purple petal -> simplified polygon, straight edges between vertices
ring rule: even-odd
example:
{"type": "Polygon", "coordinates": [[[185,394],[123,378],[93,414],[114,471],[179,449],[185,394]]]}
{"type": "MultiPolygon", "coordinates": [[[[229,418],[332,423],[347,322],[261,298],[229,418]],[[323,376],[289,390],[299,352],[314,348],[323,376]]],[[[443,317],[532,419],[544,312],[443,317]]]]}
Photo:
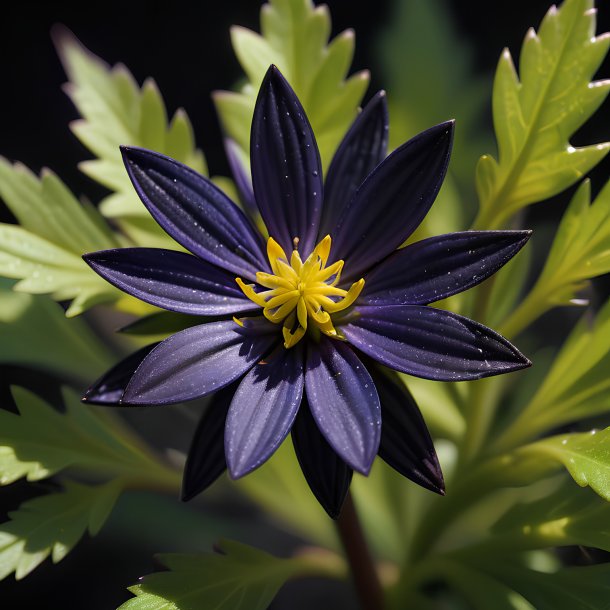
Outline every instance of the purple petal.
{"type": "Polygon", "coordinates": [[[258,209],[255,201],[251,178],[239,155],[239,148],[236,142],[229,138],[225,138],[224,142],[225,152],[234,181],[243,207],[252,215],[258,213],[258,209]]]}
{"type": "Polygon", "coordinates": [[[225,443],[227,463],[231,477],[235,479],[242,477],[263,464],[277,449],[289,433],[300,405],[303,393],[303,354],[301,346],[288,350],[281,348],[270,357],[268,361],[256,365],[244,378],[237,389],[228,413],[225,431],[225,443]]]}
{"type": "Polygon", "coordinates": [[[322,435],[311,413],[308,401],[304,399],[292,429],[292,439],[296,455],[308,485],[318,501],[331,518],[336,519],[339,515],[350,485],[353,472],[333,450],[322,435]]]}
{"type": "Polygon", "coordinates": [[[425,488],[443,495],[445,487],[442,472],[431,437],[424,420],[416,403],[406,386],[398,378],[395,374],[384,374],[375,367],[371,367],[370,370],[379,394],[382,412],[382,429],[379,456],[402,475],[425,488]]]}
{"type": "Polygon", "coordinates": [[[119,404],[125,390],[131,378],[138,367],[144,359],[159,343],[154,343],[140,349],[126,357],[109,370],[92,385],[86,392],[82,398],[83,402],[99,405],[115,406],[119,404]]]}
{"type": "Polygon", "coordinates": [[[423,305],[437,301],[471,288],[493,274],[511,259],[528,241],[532,231],[469,231],[448,234],[424,240],[396,251],[366,275],[366,281],[358,302],[367,305],[399,305],[408,304],[423,305]]]}
{"type": "Polygon", "coordinates": [[[305,377],[307,397],[313,415],[322,433],[335,452],[352,468],[364,474],[368,474],[379,446],[381,423],[379,398],[374,384],[366,368],[351,349],[344,343],[322,337],[319,344],[310,346],[305,377]]]}
{"type": "Polygon", "coordinates": [[[304,110],[295,93],[276,67],[271,65],[261,85],[254,112],[251,137],[251,166],[255,199],[270,236],[274,238],[288,254],[294,249],[293,242],[295,237],[299,239],[299,250],[304,260],[315,246],[322,207],[323,191],[322,172],[319,154],[314,135],[304,110]]]}
{"type": "Polygon", "coordinates": [[[224,430],[228,409],[238,384],[234,383],[214,394],[207,408],[198,425],[192,440],[185,466],[183,476],[181,495],[182,501],[188,501],[209,487],[226,469],[226,465],[224,445],[224,430]]]}
{"type": "Polygon", "coordinates": [[[210,263],[254,281],[257,270],[268,270],[261,237],[255,230],[241,210],[231,201],[210,181],[184,165],[163,155],[142,149],[129,147],[121,147],[123,158],[130,178],[139,196],[153,217],[171,237],[194,254],[210,263]]]}
{"type": "Polygon", "coordinates": [[[454,122],[450,121],[426,130],[413,138],[392,153],[374,169],[361,186],[344,210],[333,235],[332,260],[343,259],[346,263],[343,277],[346,281],[360,276],[375,263],[383,259],[407,239],[422,221],[436,197],[446,173],[452,143],[454,122]]]}
{"type": "Polygon", "coordinates": [[[190,254],[169,250],[150,248],[122,248],[91,253],[83,256],[84,260],[102,277],[121,290],[146,302],[167,310],[196,315],[219,315],[252,310],[259,308],[253,302],[246,298],[237,285],[232,275],[190,254]]]}
{"type": "Polygon", "coordinates": [[[380,91],[371,100],[356,119],[341,143],[331,162],[325,181],[324,204],[318,239],[321,239],[328,234],[334,235],[334,230],[344,210],[361,184],[372,170],[383,160],[387,153],[388,131],[388,115],[385,91],[380,91]]]}
{"type": "Polygon", "coordinates": [[[277,328],[269,322],[269,333],[253,334],[232,321],[219,321],[192,327],[175,334],[162,342],[148,355],[137,369],[125,391],[122,402],[126,404],[170,404],[204,396],[227,385],[245,373],[261,359],[279,339],[277,328]]]}
{"type": "Polygon", "coordinates": [[[445,381],[461,381],[481,378],[525,368],[531,364],[512,344],[489,328],[462,316],[430,307],[405,305],[401,306],[360,306],[355,309],[356,319],[340,328],[348,341],[369,356],[390,368],[422,378],[445,381]]]}

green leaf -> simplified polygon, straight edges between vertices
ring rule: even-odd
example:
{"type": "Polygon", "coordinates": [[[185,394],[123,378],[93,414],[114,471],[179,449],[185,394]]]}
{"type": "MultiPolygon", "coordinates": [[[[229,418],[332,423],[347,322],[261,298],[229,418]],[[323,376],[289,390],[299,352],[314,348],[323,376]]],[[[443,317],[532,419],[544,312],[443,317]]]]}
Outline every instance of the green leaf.
{"type": "Polygon", "coordinates": [[[324,169],[328,165],[336,148],[356,115],[358,106],[368,85],[370,75],[365,70],[345,79],[354,54],[354,32],[348,29],[328,43],[331,27],[329,12],[325,5],[314,7],[312,0],[271,0],[261,8],[261,35],[242,27],[232,27],[231,36],[234,51],[249,80],[238,93],[223,91],[215,93],[214,99],[224,131],[245,151],[249,150],[250,127],[257,93],[265,73],[271,64],[277,65],[294,89],[305,109],[316,136],[324,169]]]}
{"type": "MultiPolygon", "coordinates": [[[[554,546],[580,545],[610,551],[610,536],[607,525],[610,514],[610,503],[574,485],[572,481],[566,480],[555,492],[535,501],[515,505],[492,528],[493,539],[489,540],[489,547],[493,546],[497,549],[527,549],[546,548],[554,546]]],[[[531,456],[545,459],[545,455],[541,452],[538,456],[531,456]]]]}
{"type": "Polygon", "coordinates": [[[13,282],[0,278],[0,360],[2,364],[18,365],[43,370],[80,385],[88,383],[112,365],[114,358],[107,348],[81,318],[67,319],[61,307],[45,296],[33,296],[28,294],[13,292],[11,289],[13,282]]]}
{"type": "Polygon", "coordinates": [[[21,388],[13,388],[13,393],[20,415],[0,409],[0,484],[5,485],[25,476],[29,481],[41,480],[70,467],[92,471],[105,476],[118,476],[144,479],[150,479],[156,476],[167,480],[175,476],[158,463],[124,435],[119,435],[104,410],[81,404],[77,395],[71,391],[64,391],[66,413],[59,413],[35,395],[21,388]]]}
{"type": "Polygon", "coordinates": [[[195,147],[192,125],[183,110],[178,110],[168,125],[167,112],[159,90],[152,79],[147,79],[141,89],[127,68],[120,64],[112,68],[85,48],[67,29],[55,30],[55,43],[70,81],[66,89],[82,118],[70,126],[80,141],[98,158],[82,163],[81,168],[86,174],[114,192],[99,205],[104,215],[115,220],[119,225],[137,244],[149,246],[153,245],[178,249],[178,245],[161,230],[138,199],[124,168],[119,149],[120,145],[139,146],[156,150],[180,161],[201,173],[207,173],[205,161],[201,151],[195,147]]]}
{"type": "Polygon", "coordinates": [[[318,574],[329,576],[329,572],[339,576],[343,570],[340,564],[324,566],[322,562],[318,565],[304,556],[287,559],[279,559],[264,552],[239,543],[225,540],[219,544],[219,553],[194,555],[164,554],[157,557],[170,570],[142,577],[141,583],[128,589],[137,596],[120,606],[120,610],[200,610],[204,608],[230,608],[234,610],[265,610],[269,605],[282,585],[289,579],[296,576],[318,574]]]}
{"type": "Polygon", "coordinates": [[[121,491],[121,485],[116,481],[93,487],[66,481],[64,491],[35,498],[26,502],[16,511],[9,513],[10,521],[0,525],[0,581],[13,572],[18,580],[28,575],[50,555],[54,564],[64,559],[87,530],[92,537],[99,532],[111,511],[121,491]]]}
{"type": "Polygon", "coordinates": [[[610,568],[608,564],[584,567],[567,568],[551,573],[547,573],[529,569],[514,562],[494,556],[493,560],[477,561],[476,566],[481,572],[489,575],[520,594],[538,610],[599,610],[607,605],[610,588],[610,568]]]}
{"type": "Polygon", "coordinates": [[[589,486],[606,501],[610,501],[610,427],[603,430],[593,430],[583,433],[564,434],[544,439],[520,449],[518,454],[531,458],[545,460],[554,460],[565,467],[576,482],[582,487],[589,486]]]}
{"type": "Polygon", "coordinates": [[[576,192],[560,223],[547,260],[539,278],[527,297],[505,322],[501,330],[513,336],[522,330],[538,316],[555,306],[587,304],[581,299],[577,299],[577,293],[587,285],[588,280],[610,272],[610,181],[605,186],[591,205],[591,183],[587,179],[576,192]]]}
{"type": "Polygon", "coordinates": [[[112,301],[122,297],[122,293],[95,274],[81,258],[82,253],[117,247],[119,243],[97,211],[91,205],[81,205],[55,174],[45,168],[39,179],[22,164],[12,165],[0,157],[0,195],[22,226],[0,223],[0,274],[6,277],[22,280],[15,285],[16,290],[37,294],[51,294],[55,300],[74,300],[66,313],[68,317],[75,316],[96,303],[112,301]]]}
{"type": "Polygon", "coordinates": [[[493,118],[499,153],[498,161],[487,154],[479,161],[476,178],[481,211],[474,225],[478,228],[490,229],[505,226],[509,218],[521,208],[548,198],[564,190],[581,178],[607,154],[609,143],[575,148],[570,145],[569,139],[599,107],[609,93],[610,81],[589,82],[603,61],[610,44],[610,36],[595,37],[595,13],[592,0],[565,0],[559,9],[552,7],[543,20],[538,33],[531,29],[527,33],[521,51],[519,76],[516,71],[509,50],[505,49],[500,57],[493,88],[493,118]]]}
{"type": "Polygon", "coordinates": [[[608,339],[610,332],[610,301],[608,301],[594,319],[588,312],[584,314],[563,345],[546,376],[529,402],[521,411],[515,420],[508,425],[494,444],[495,451],[506,451],[547,431],[566,424],[609,412],[610,406],[607,399],[610,386],[608,372],[610,365],[610,346],[608,339]]]}

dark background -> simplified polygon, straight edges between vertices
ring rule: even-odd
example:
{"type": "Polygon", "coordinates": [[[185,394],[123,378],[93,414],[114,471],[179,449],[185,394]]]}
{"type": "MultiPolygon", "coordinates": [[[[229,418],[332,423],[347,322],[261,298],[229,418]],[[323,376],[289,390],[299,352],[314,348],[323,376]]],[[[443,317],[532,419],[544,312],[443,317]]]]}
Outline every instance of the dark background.
{"type": "MultiPolygon", "coordinates": [[[[204,150],[212,174],[228,174],[219,131],[209,93],[215,89],[229,89],[242,74],[230,48],[228,28],[234,23],[258,30],[259,1],[236,2],[136,2],[111,2],[83,4],[15,2],[4,6],[0,27],[0,154],[13,161],[20,160],[37,172],[45,165],[56,171],[77,195],[84,194],[96,202],[104,195],[100,187],[76,170],[76,163],[91,156],[68,130],[68,123],[78,116],[60,87],[66,79],[48,34],[54,23],[62,23],[71,29],[87,47],[110,63],[125,62],[140,83],[148,76],[155,77],[170,112],[183,105],[193,123],[198,144],[204,150]]],[[[0,586],[0,598],[3,608],[34,607],[42,602],[45,608],[111,609],[130,596],[124,587],[135,582],[138,576],[154,569],[150,557],[154,551],[181,551],[180,540],[158,549],[147,543],[147,531],[156,540],[168,514],[184,520],[182,534],[187,539],[190,526],[195,534],[199,522],[194,510],[186,515],[173,503],[160,504],[143,494],[121,504],[110,524],[110,532],[103,532],[97,540],[85,540],[57,567],[48,562],[20,584],[11,577],[0,586]],[[140,514],[136,528],[129,515],[140,514]],[[136,542],[126,543],[131,536],[136,542]]],[[[474,44],[477,71],[492,76],[501,48],[508,45],[516,56],[527,27],[538,24],[548,8],[547,0],[495,0],[491,2],[453,0],[450,5],[460,32],[474,44]]],[[[357,43],[353,71],[368,67],[372,72],[371,92],[384,86],[376,78],[375,46],[381,29],[389,20],[391,0],[360,1],[329,1],[335,34],[350,26],[356,29],[357,43]]],[[[313,601],[319,592],[306,585],[294,585],[303,608],[347,608],[344,588],[332,586],[324,591],[325,602],[313,601]]],[[[607,104],[575,138],[575,144],[597,142],[610,139],[607,104]]],[[[27,487],[19,483],[0,491],[0,513],[16,508],[27,487]]],[[[610,174],[608,160],[593,175],[596,192],[610,174]]],[[[598,32],[610,30],[610,7],[601,5],[598,32]]],[[[295,591],[285,592],[274,607],[295,609],[295,591]]],[[[610,64],[606,64],[599,74],[610,77],[610,64]]],[[[258,536],[264,538],[270,530],[262,526],[258,536]]],[[[237,519],[249,520],[250,515],[237,512],[237,519]]],[[[291,544],[287,538],[278,544],[291,544]]],[[[605,290],[604,281],[597,285],[605,290]]]]}

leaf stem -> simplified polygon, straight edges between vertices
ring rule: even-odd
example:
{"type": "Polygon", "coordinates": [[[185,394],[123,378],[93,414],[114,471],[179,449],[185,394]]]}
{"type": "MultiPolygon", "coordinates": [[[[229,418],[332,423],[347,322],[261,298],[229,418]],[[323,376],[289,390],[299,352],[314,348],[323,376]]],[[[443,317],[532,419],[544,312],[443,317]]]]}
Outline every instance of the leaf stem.
{"type": "Polygon", "coordinates": [[[384,610],[384,598],[382,586],[355,507],[351,494],[348,492],[340,515],[336,522],[338,532],[345,550],[352,574],[357,594],[360,601],[362,610],[384,610]]]}

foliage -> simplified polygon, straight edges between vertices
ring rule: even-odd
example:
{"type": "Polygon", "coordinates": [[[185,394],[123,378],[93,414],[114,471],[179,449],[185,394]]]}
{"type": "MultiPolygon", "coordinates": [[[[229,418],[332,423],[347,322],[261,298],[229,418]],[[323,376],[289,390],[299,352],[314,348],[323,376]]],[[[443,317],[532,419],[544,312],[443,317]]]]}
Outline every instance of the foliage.
{"type": "Polygon", "coordinates": [[[325,170],[335,150],[354,118],[369,81],[369,72],[362,71],[346,79],[354,51],[354,32],[348,29],[328,43],[331,25],[328,7],[324,5],[314,7],[312,0],[272,0],[261,8],[261,35],[240,26],[232,27],[231,38],[234,50],[249,81],[237,92],[216,91],[214,99],[224,131],[241,147],[244,159],[248,158],[250,130],[255,100],[261,81],[270,64],[275,64],[291,84],[304,107],[315,133],[325,170]]]}
{"type": "MultiPolygon", "coordinates": [[[[269,605],[284,582],[297,575],[328,573],[323,562],[312,563],[307,557],[287,559],[280,559],[242,544],[225,540],[218,544],[218,553],[201,555],[186,555],[168,554],[160,555],[159,560],[170,570],[144,577],[140,583],[129,590],[137,596],[121,606],[121,610],[147,610],[153,608],[172,610],[194,610],[202,608],[229,607],[239,610],[264,610],[269,605]]],[[[337,567],[331,564],[331,571],[337,567]]]]}
{"type": "MultiPolygon", "coordinates": [[[[471,315],[509,337],[518,336],[535,365],[527,372],[472,383],[439,383],[403,376],[432,431],[446,483],[447,496],[443,499],[402,479],[378,459],[368,477],[354,476],[351,492],[387,595],[387,609],[448,607],[505,610],[605,608],[609,594],[608,564],[575,567],[550,548],[578,546],[610,551],[607,523],[610,515],[610,300],[595,313],[581,294],[592,280],[610,272],[610,181],[593,200],[587,178],[577,188],[549,246],[542,230],[534,237],[536,250],[527,247],[499,273],[463,298],[450,297],[441,307],[471,315]],[[554,313],[552,333],[534,325],[542,315],[563,305],[584,308],[572,330],[554,313]],[[529,268],[542,269],[533,283],[529,268]]],[[[201,318],[162,312],[126,298],[81,262],[81,254],[121,246],[181,248],[160,229],[137,198],[121,161],[119,143],[159,150],[205,174],[206,166],[187,117],[180,109],[170,121],[161,94],[151,79],[140,86],[125,66],[109,67],[64,30],[55,30],[55,40],[70,81],[66,89],[82,118],[71,125],[94,158],[82,163],[83,172],[111,191],[98,208],[77,199],[49,169],[36,176],[22,164],[0,160],[0,196],[15,217],[17,224],[0,224],[0,365],[49,374],[63,388],[65,411],[54,410],[46,400],[19,387],[12,388],[18,412],[0,410],[0,485],[35,483],[47,493],[25,502],[0,526],[0,578],[26,576],[48,557],[59,562],[86,532],[94,536],[103,525],[120,493],[133,488],[176,494],[179,472],[143,440],[150,435],[139,418],[152,417],[147,406],[126,416],[138,424],[132,430],[117,412],[82,404],[79,393],[119,359],[149,342],[201,322],[201,318]],[[52,301],[67,302],[68,319],[104,302],[108,308],[67,320],[61,305],[52,301]],[[111,338],[107,327],[128,324],[118,341],[111,338]],[[117,317],[119,311],[136,313],[136,321],[117,317]]],[[[475,190],[480,198],[474,229],[528,226],[528,207],[576,185],[607,154],[609,144],[574,147],[569,142],[607,97],[610,81],[592,81],[610,46],[609,35],[596,36],[593,0],[566,0],[525,36],[517,72],[508,49],[501,53],[491,95],[498,154],[481,156],[472,182],[474,161],[490,142],[481,120],[487,101],[488,82],[475,75],[470,44],[455,31],[444,1],[396,2],[378,50],[392,117],[392,145],[403,141],[419,130],[456,115],[459,124],[449,179],[433,213],[413,238],[453,231],[468,225],[467,201],[475,190]]],[[[164,554],[158,560],[167,569],[147,576],[129,590],[135,595],[121,609],[266,608],[286,581],[314,576],[341,580],[347,575],[337,530],[309,491],[287,440],[272,459],[249,477],[230,483],[223,476],[204,497],[222,510],[236,502],[242,508],[211,522],[274,548],[272,532],[286,530],[288,558],[223,540],[215,553],[164,554]]],[[[270,63],[277,64],[302,99],[320,145],[324,168],[353,120],[370,79],[366,71],[347,77],[354,53],[354,33],[348,30],[331,39],[328,7],[307,0],[269,0],[261,10],[261,34],[235,26],[230,39],[247,79],[237,92],[219,92],[213,95],[225,135],[236,143],[238,159],[246,167],[253,108],[260,82],[270,63]]],[[[173,463],[182,461],[162,419],[162,448],[173,463]]],[[[172,418],[189,418],[184,426],[190,433],[193,414],[187,406],[166,412],[172,418]]],[[[216,179],[221,187],[234,195],[236,186],[227,178],[216,179]]]]}
{"type": "Polygon", "coordinates": [[[0,525],[0,579],[14,572],[17,579],[25,577],[50,555],[54,564],[60,562],[71,550],[87,530],[92,537],[97,534],[106,520],[120,492],[120,486],[115,482],[93,487],[70,482],[66,482],[64,491],[35,498],[24,503],[19,510],[9,513],[11,521],[0,525]]]}
{"type": "Polygon", "coordinates": [[[608,153],[608,143],[575,148],[569,144],[569,139],[598,108],[606,97],[610,88],[610,81],[590,82],[608,51],[610,38],[606,36],[595,37],[595,14],[592,0],[566,0],[559,9],[551,7],[537,32],[530,28],[525,38],[520,54],[520,73],[518,77],[509,49],[503,51],[498,64],[493,89],[493,115],[499,155],[498,160],[489,155],[482,156],[477,167],[476,180],[480,203],[480,213],[475,225],[479,227],[496,228],[503,226],[519,209],[557,194],[576,182],[608,153]]]}

